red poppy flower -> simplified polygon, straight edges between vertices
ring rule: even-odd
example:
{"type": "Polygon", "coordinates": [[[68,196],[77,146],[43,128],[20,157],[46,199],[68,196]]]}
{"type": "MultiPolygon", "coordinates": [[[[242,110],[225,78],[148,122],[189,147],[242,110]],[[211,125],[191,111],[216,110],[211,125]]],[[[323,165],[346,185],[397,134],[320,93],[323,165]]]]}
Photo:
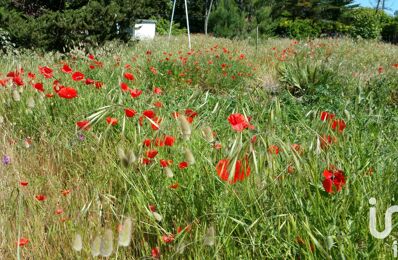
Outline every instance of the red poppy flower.
{"type": "MultiPolygon", "coordinates": [[[[243,163],[239,160],[237,160],[235,166],[235,170],[233,178],[229,182],[232,184],[236,182],[237,181],[243,181],[244,178],[250,175],[250,170],[251,170],[247,160],[247,158],[243,163]]],[[[229,159],[223,159],[218,162],[218,163],[216,167],[216,170],[219,177],[224,181],[228,181],[230,176],[229,167],[230,167],[230,163],[229,159]]]]}
{"type": "Polygon", "coordinates": [[[160,108],[163,106],[161,102],[159,101],[158,101],[154,103],[154,106],[160,108]]]}
{"type": "Polygon", "coordinates": [[[337,127],[338,125],[338,130],[341,134],[346,127],[346,124],[344,120],[342,119],[336,119],[338,120],[334,120],[331,127],[333,128],[331,129],[335,130],[337,127]]]}
{"type": "Polygon", "coordinates": [[[64,64],[61,70],[63,70],[61,71],[68,74],[73,72],[71,68],[66,64],[64,64]]]}
{"type": "Polygon", "coordinates": [[[153,120],[154,122],[152,123],[151,121],[151,128],[154,130],[158,130],[159,128],[160,122],[161,124],[162,119],[157,117],[154,117],[153,120]]]}
{"type": "Polygon", "coordinates": [[[151,144],[151,140],[149,139],[145,139],[143,143],[145,145],[143,146],[149,147],[151,144]]]}
{"type": "Polygon", "coordinates": [[[137,98],[138,97],[142,94],[142,90],[136,89],[132,89],[134,90],[130,90],[130,93],[133,98],[137,98]]]}
{"type": "Polygon", "coordinates": [[[129,87],[127,83],[122,82],[121,81],[120,86],[123,92],[125,92],[129,90],[129,87]]]}
{"type": "Polygon", "coordinates": [[[44,88],[42,83],[35,83],[33,86],[35,89],[41,92],[44,92],[44,88]]]}
{"type": "Polygon", "coordinates": [[[337,142],[337,138],[334,136],[326,135],[324,135],[320,137],[320,145],[322,149],[326,148],[332,144],[337,142]]]}
{"type": "Polygon", "coordinates": [[[48,198],[44,195],[40,194],[35,196],[36,200],[41,201],[43,201],[47,199],[48,198]]]}
{"type": "Polygon", "coordinates": [[[142,160],[142,164],[147,165],[149,165],[151,162],[152,161],[148,158],[143,158],[142,160]]]}
{"type": "Polygon", "coordinates": [[[110,117],[107,117],[106,120],[107,123],[113,126],[117,125],[118,123],[118,119],[110,117]]]}
{"type": "Polygon", "coordinates": [[[178,183],[174,183],[170,185],[169,188],[173,189],[177,189],[179,186],[179,184],[178,183]]]}
{"type": "Polygon", "coordinates": [[[90,60],[94,60],[94,58],[95,58],[93,54],[89,54],[88,57],[90,60]]]}
{"type": "Polygon", "coordinates": [[[291,147],[291,149],[295,151],[300,155],[302,155],[304,151],[302,147],[300,146],[302,145],[296,144],[292,144],[291,147]]]}
{"type": "Polygon", "coordinates": [[[72,74],[72,79],[75,81],[80,81],[84,79],[84,74],[80,72],[76,71],[78,72],[76,72],[72,74]]]}
{"type": "Polygon", "coordinates": [[[326,111],[322,111],[324,112],[321,112],[321,121],[332,120],[335,116],[335,114],[330,113],[326,111]]]}
{"type": "Polygon", "coordinates": [[[34,73],[30,72],[28,74],[28,78],[33,79],[37,78],[36,77],[36,75],[34,73]]]}
{"type": "Polygon", "coordinates": [[[166,243],[170,243],[174,241],[174,235],[172,234],[168,235],[163,235],[162,238],[163,242],[166,243]]]}
{"type": "Polygon", "coordinates": [[[126,117],[130,117],[128,118],[134,117],[137,112],[135,110],[131,109],[126,109],[124,110],[125,112],[126,117]]]}
{"type": "Polygon", "coordinates": [[[66,195],[70,194],[71,191],[68,189],[64,189],[66,190],[61,191],[61,194],[64,196],[68,196],[66,195]]]}
{"type": "Polygon", "coordinates": [[[159,147],[163,147],[165,144],[164,140],[158,137],[155,139],[155,146],[159,147]]]}
{"type": "Polygon", "coordinates": [[[17,246],[22,247],[20,246],[24,246],[29,243],[29,239],[22,237],[17,241],[16,245],[17,243],[17,246]]]}
{"type": "Polygon", "coordinates": [[[325,169],[323,173],[324,178],[323,183],[322,182],[324,188],[327,193],[332,193],[333,191],[333,186],[334,186],[336,191],[341,191],[342,187],[346,184],[344,173],[343,171],[339,170],[331,170],[325,169]]]}
{"type": "Polygon", "coordinates": [[[160,88],[156,87],[155,87],[153,91],[155,94],[161,94],[162,92],[162,90],[160,88]]]}
{"type": "Polygon", "coordinates": [[[383,73],[384,70],[383,67],[379,67],[378,70],[379,75],[380,74],[383,73]]]}
{"type": "Polygon", "coordinates": [[[155,69],[157,68],[155,68],[152,66],[151,65],[150,70],[154,75],[157,75],[158,73],[159,72],[155,69]]]}
{"type": "Polygon", "coordinates": [[[220,150],[222,148],[222,144],[220,143],[214,143],[213,148],[217,150],[220,150]]]}
{"type": "Polygon", "coordinates": [[[95,87],[98,89],[102,88],[102,87],[104,83],[100,81],[96,81],[95,83],[95,87]]]}
{"type": "Polygon", "coordinates": [[[143,113],[143,115],[147,117],[152,119],[153,118],[155,117],[155,112],[151,110],[145,110],[143,113]]]}
{"type": "Polygon", "coordinates": [[[12,78],[13,83],[14,83],[18,86],[23,86],[24,84],[23,80],[19,75],[12,78]]]}
{"type": "Polygon", "coordinates": [[[184,169],[188,167],[188,163],[184,161],[182,162],[180,162],[178,166],[179,168],[180,169],[184,169]]]}
{"type": "Polygon", "coordinates": [[[156,212],[156,206],[151,204],[152,205],[148,205],[148,209],[152,212],[156,212]]]}
{"type": "Polygon", "coordinates": [[[185,110],[185,114],[187,117],[191,117],[193,118],[197,116],[199,114],[191,109],[187,109],[185,110]]]}
{"type": "Polygon", "coordinates": [[[124,74],[124,78],[128,79],[126,80],[131,80],[131,81],[135,80],[135,79],[134,75],[128,72],[127,72],[125,73],[124,74]]]}
{"type": "Polygon", "coordinates": [[[164,142],[166,146],[171,146],[169,147],[173,146],[174,142],[175,142],[175,138],[172,136],[166,135],[164,139],[164,142]]]}
{"type": "Polygon", "coordinates": [[[90,85],[95,83],[96,82],[92,79],[88,78],[86,78],[85,83],[86,85],[90,85]]]}
{"type": "Polygon", "coordinates": [[[272,154],[278,155],[279,151],[279,147],[275,145],[271,145],[268,147],[268,151],[271,155],[272,154]]]}
{"type": "Polygon", "coordinates": [[[55,211],[55,214],[58,215],[62,214],[64,212],[63,209],[59,208],[58,207],[55,211]]]}
{"type": "Polygon", "coordinates": [[[152,258],[160,258],[160,251],[158,247],[155,247],[151,249],[151,254],[152,258]]]}
{"type": "Polygon", "coordinates": [[[46,78],[52,78],[53,76],[53,70],[50,68],[46,66],[43,67],[39,66],[39,72],[46,78]]]}
{"type": "Polygon", "coordinates": [[[88,130],[89,128],[89,123],[91,123],[87,120],[82,120],[84,121],[80,121],[76,122],[76,126],[80,129],[84,130],[88,130]]]}
{"type": "Polygon", "coordinates": [[[20,185],[23,186],[27,186],[28,184],[28,182],[26,181],[20,181],[20,185]]]}
{"type": "Polygon", "coordinates": [[[235,114],[231,114],[228,118],[228,120],[234,130],[238,132],[242,132],[245,128],[246,129],[250,127],[251,129],[252,127],[249,123],[248,119],[243,115],[241,114],[237,113],[235,114]]]}
{"type": "Polygon", "coordinates": [[[146,152],[146,156],[151,159],[153,159],[158,153],[158,151],[156,150],[150,150],[146,152]]]}
{"type": "Polygon", "coordinates": [[[169,166],[169,161],[167,160],[161,159],[159,162],[161,166],[161,167],[165,167],[169,166]]]}
{"type": "Polygon", "coordinates": [[[76,97],[77,97],[77,92],[74,88],[68,87],[64,87],[62,88],[58,91],[58,93],[59,97],[67,99],[72,99],[76,97]]]}

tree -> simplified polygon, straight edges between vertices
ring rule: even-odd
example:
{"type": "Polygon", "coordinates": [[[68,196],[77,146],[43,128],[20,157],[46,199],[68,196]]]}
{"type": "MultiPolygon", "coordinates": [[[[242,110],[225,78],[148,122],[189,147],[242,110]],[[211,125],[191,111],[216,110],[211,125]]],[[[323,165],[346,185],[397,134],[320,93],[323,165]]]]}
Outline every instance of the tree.
{"type": "Polygon", "coordinates": [[[231,38],[243,35],[245,23],[245,18],[243,14],[239,8],[234,0],[221,0],[214,11],[211,15],[209,19],[209,27],[216,37],[217,36],[231,38]]]}

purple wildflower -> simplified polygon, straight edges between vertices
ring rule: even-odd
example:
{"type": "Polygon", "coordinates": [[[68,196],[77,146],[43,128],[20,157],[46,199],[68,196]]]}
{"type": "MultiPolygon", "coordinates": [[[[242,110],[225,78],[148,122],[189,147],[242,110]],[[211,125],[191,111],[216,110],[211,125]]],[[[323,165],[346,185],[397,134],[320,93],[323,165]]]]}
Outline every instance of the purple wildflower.
{"type": "Polygon", "coordinates": [[[2,159],[2,163],[5,165],[9,165],[11,162],[11,157],[7,155],[4,155],[2,159]]]}

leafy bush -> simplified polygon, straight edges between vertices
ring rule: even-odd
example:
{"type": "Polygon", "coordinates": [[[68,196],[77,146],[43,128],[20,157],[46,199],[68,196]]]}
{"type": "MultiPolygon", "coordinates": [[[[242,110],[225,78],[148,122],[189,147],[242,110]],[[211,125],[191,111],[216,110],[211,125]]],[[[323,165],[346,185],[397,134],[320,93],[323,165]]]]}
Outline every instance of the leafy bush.
{"type": "Polygon", "coordinates": [[[358,8],[347,12],[343,19],[352,26],[350,32],[351,36],[356,37],[361,37],[365,39],[376,39],[380,37],[380,34],[384,24],[388,23],[391,19],[388,15],[381,11],[377,12],[373,9],[367,8],[358,8]]]}
{"type": "Polygon", "coordinates": [[[15,48],[15,44],[11,42],[10,34],[6,31],[4,29],[0,28],[0,51],[6,52],[10,52],[11,51],[15,48]]]}
{"type": "Polygon", "coordinates": [[[321,29],[319,25],[313,21],[309,19],[298,19],[294,20],[282,19],[279,24],[277,30],[279,34],[293,38],[298,38],[298,39],[311,37],[310,38],[320,37],[319,36],[321,32],[321,29]]]}
{"type": "MultiPolygon", "coordinates": [[[[162,35],[168,35],[170,27],[170,21],[166,19],[154,17],[151,17],[151,19],[156,20],[156,28],[157,34],[162,35]]],[[[185,28],[181,28],[179,23],[173,22],[172,29],[172,35],[179,35],[187,33],[185,28]]]]}
{"type": "Polygon", "coordinates": [[[398,44],[398,21],[397,21],[383,27],[382,31],[381,32],[382,39],[387,42],[392,42],[390,43],[398,44]]]}

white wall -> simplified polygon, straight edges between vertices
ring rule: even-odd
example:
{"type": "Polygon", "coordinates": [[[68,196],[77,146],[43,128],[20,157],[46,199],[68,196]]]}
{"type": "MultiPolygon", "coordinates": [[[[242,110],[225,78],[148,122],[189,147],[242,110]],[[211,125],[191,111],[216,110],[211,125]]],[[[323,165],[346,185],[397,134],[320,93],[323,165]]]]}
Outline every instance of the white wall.
{"type": "Polygon", "coordinates": [[[150,39],[154,39],[155,35],[156,28],[156,24],[154,23],[138,23],[140,24],[135,24],[134,34],[134,38],[141,39],[139,40],[150,39]]]}

